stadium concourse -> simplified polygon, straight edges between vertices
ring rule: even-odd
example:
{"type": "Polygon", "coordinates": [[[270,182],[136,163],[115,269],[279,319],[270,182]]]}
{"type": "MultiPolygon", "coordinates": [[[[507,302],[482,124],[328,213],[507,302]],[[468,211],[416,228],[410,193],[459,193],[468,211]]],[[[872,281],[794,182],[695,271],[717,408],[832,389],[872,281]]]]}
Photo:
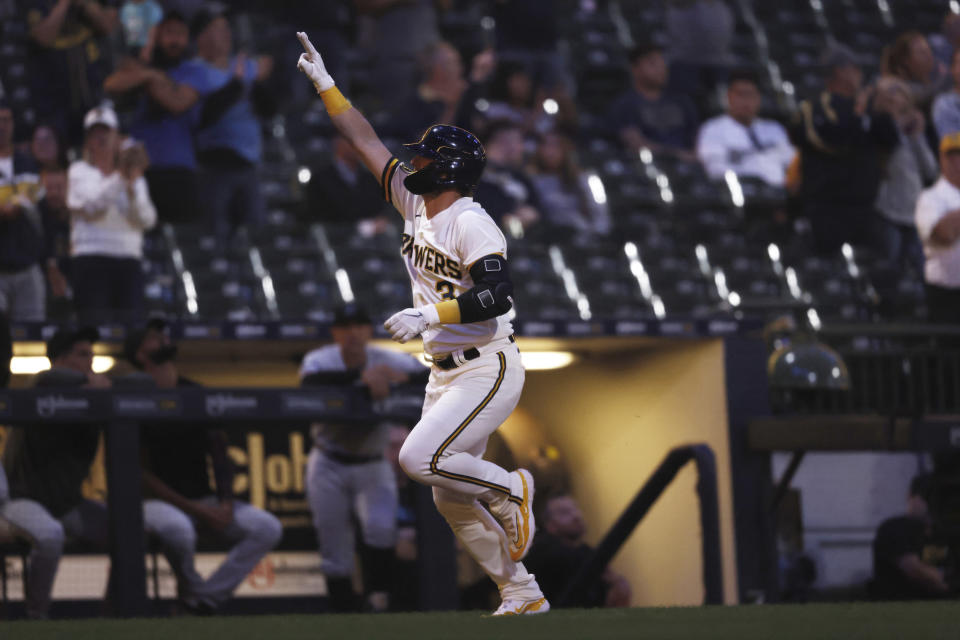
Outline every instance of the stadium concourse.
{"type": "Polygon", "coordinates": [[[331,0],[312,2],[165,0],[0,0],[0,338],[12,337],[10,368],[0,374],[0,481],[0,522],[0,618],[225,614],[216,619],[1,623],[0,637],[260,636],[469,637],[546,637],[948,637],[953,603],[784,607],[767,603],[833,600],[953,598],[960,588],[960,481],[955,418],[960,411],[960,8],[955,0],[331,0]],[[377,170],[372,174],[297,67],[299,31],[308,33],[339,88],[403,163],[413,163],[405,146],[438,121],[473,131],[485,149],[486,167],[473,195],[503,231],[513,292],[506,349],[519,349],[528,376],[517,409],[490,441],[486,456],[504,469],[529,468],[537,484],[537,574],[553,610],[538,620],[498,621],[438,610],[494,610],[502,595],[452,538],[427,489],[410,482],[397,462],[405,436],[420,417],[426,368],[381,347],[420,355],[419,341],[394,346],[381,322],[412,303],[404,251],[414,249],[377,170]],[[79,433],[71,446],[43,435],[71,479],[70,505],[51,506],[40,530],[17,525],[8,507],[32,500],[27,435],[79,433]],[[317,478],[349,478],[339,564],[317,554],[322,497],[317,478]],[[365,499],[367,464],[392,493],[376,518],[365,499]],[[306,612],[387,610],[410,615],[298,617],[306,612]],[[141,514],[142,488],[174,511],[141,514]],[[343,426],[351,421],[379,425],[367,442],[343,426]],[[720,603],[765,606],[620,609],[720,603]],[[174,460],[182,455],[194,462],[183,483],[174,460]],[[373,365],[358,352],[405,366],[373,365]],[[29,580],[40,565],[46,590],[29,580]]]}

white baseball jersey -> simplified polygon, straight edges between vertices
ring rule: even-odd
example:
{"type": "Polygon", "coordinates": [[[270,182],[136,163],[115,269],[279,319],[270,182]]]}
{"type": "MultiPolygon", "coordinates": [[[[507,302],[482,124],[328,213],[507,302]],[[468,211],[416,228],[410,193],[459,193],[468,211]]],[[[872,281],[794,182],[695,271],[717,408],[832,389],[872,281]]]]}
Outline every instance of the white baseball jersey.
{"type": "MultiPolygon", "coordinates": [[[[375,426],[365,427],[355,424],[313,423],[312,434],[315,444],[323,449],[343,453],[362,455],[381,455],[388,445],[389,431],[389,423],[385,422],[375,426]]],[[[424,365],[412,355],[367,345],[364,369],[384,365],[405,373],[416,374],[424,371],[424,365]]],[[[304,357],[300,371],[300,378],[319,372],[343,372],[347,371],[339,345],[331,344],[311,351],[304,357]]]]}
{"type": "MultiPolygon", "coordinates": [[[[481,206],[470,197],[462,197],[432,218],[427,218],[423,197],[410,192],[402,183],[410,170],[393,158],[384,170],[386,196],[404,217],[401,253],[412,283],[414,306],[418,307],[455,298],[475,286],[468,270],[477,260],[495,253],[506,258],[506,241],[501,231],[481,206]]],[[[462,348],[484,345],[494,340],[507,337],[513,333],[512,325],[505,314],[496,318],[474,323],[441,325],[427,329],[422,335],[424,351],[431,356],[440,356],[462,348]]]]}

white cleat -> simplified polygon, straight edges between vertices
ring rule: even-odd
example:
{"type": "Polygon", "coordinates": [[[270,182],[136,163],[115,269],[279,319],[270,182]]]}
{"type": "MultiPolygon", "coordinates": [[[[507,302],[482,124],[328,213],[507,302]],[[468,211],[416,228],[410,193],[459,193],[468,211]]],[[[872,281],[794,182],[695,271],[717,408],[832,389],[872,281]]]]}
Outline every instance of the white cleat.
{"type": "Polygon", "coordinates": [[[535,523],[532,508],[534,492],[534,483],[532,474],[525,469],[519,469],[513,472],[518,475],[522,485],[522,500],[518,503],[509,498],[504,499],[495,505],[491,505],[491,512],[502,527],[506,536],[507,549],[513,562],[518,562],[526,556],[531,546],[535,533],[535,523]]]}
{"type": "Polygon", "coordinates": [[[545,613],[550,610],[550,606],[546,598],[542,596],[535,600],[521,600],[505,599],[500,606],[492,615],[497,616],[528,615],[533,615],[545,613]]]}

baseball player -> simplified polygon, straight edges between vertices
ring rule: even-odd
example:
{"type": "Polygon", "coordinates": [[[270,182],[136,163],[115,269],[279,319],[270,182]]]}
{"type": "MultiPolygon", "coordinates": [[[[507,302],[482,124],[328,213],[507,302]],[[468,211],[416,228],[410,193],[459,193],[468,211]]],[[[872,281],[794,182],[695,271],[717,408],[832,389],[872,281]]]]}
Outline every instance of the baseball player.
{"type": "MultiPolygon", "coordinates": [[[[314,444],[307,463],[306,492],[317,533],[323,571],[326,577],[331,611],[343,612],[356,609],[351,577],[354,566],[354,516],[360,526],[363,542],[361,556],[365,577],[366,606],[373,611],[386,611],[389,604],[388,593],[392,585],[398,502],[396,478],[383,453],[389,444],[391,423],[386,421],[374,425],[315,423],[312,429],[314,444]]],[[[301,385],[364,385],[374,401],[385,400],[390,393],[390,384],[412,382],[426,383],[428,370],[413,356],[371,346],[372,326],[366,311],[355,304],[347,304],[336,311],[331,332],[334,343],[309,352],[304,359],[300,371],[301,385]]]]}
{"type": "Polygon", "coordinates": [[[412,479],[433,486],[435,504],[465,548],[500,588],[502,604],[493,615],[541,614],[550,608],[535,579],[520,562],[529,549],[534,533],[532,474],[523,469],[510,472],[482,458],[488,438],[510,414],[519,400],[525,375],[506,314],[512,306],[505,237],[481,206],[470,197],[485,166],[485,150],[473,134],[451,125],[433,125],[418,142],[404,145],[414,153],[413,168],[402,165],[382,143],[368,122],[337,89],[320,56],[305,33],[297,33],[306,52],[300,56],[297,67],[313,81],[337,130],[355,147],[369,170],[378,178],[385,197],[404,217],[401,253],[411,280],[415,306],[395,313],[384,325],[396,341],[404,343],[420,335],[432,366],[421,419],[411,432],[400,451],[400,465],[412,479]]]}

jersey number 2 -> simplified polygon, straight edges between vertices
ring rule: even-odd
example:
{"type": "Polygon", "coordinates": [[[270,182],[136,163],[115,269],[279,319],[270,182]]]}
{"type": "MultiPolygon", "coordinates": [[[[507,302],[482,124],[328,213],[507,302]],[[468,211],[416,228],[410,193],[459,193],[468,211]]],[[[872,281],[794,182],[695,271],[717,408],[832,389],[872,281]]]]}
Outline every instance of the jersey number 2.
{"type": "Polygon", "coordinates": [[[436,285],[436,290],[442,293],[441,297],[445,300],[451,300],[455,298],[454,291],[454,286],[452,282],[446,281],[439,281],[436,285]]]}

